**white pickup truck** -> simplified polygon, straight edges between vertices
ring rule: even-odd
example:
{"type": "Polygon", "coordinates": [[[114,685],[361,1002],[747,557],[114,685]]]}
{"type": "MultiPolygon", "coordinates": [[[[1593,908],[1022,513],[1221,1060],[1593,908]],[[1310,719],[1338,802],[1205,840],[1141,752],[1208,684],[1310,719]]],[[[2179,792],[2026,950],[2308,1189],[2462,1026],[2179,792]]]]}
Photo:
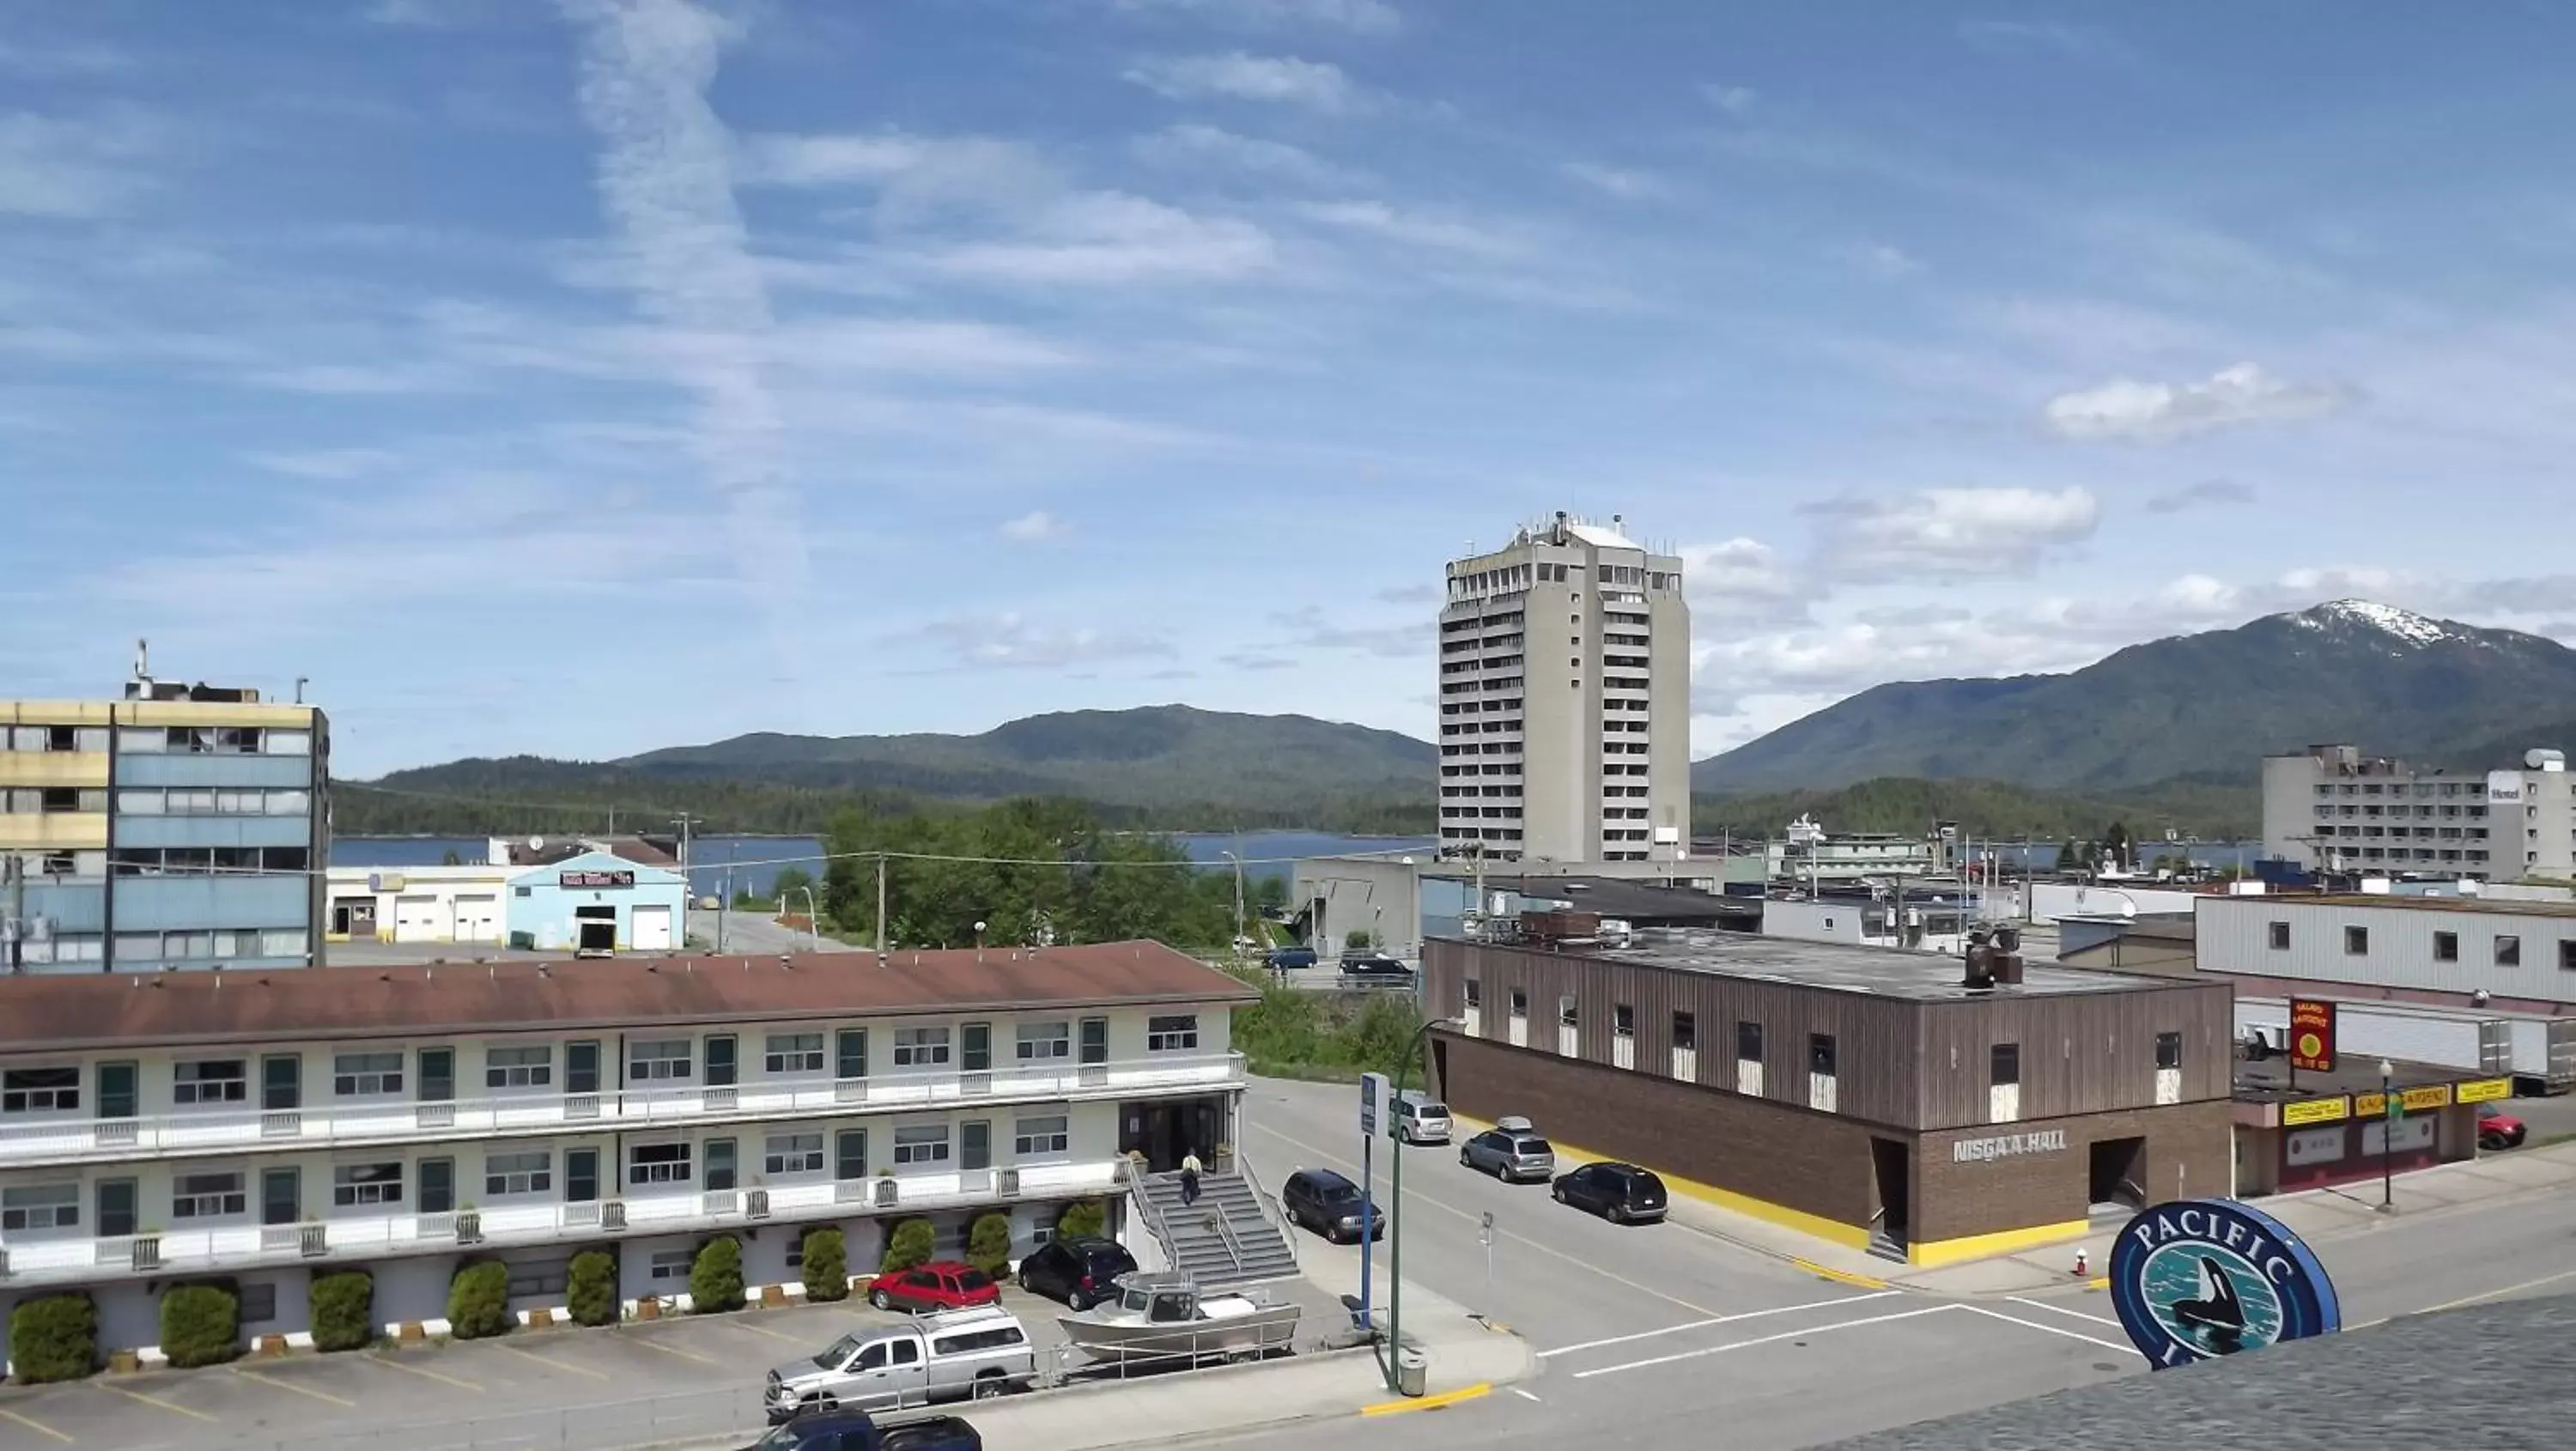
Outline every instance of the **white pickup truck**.
{"type": "Polygon", "coordinates": [[[809,1411],[843,1408],[874,1410],[966,1397],[985,1399],[1029,1386],[1038,1376],[1034,1349],[1018,1318],[995,1305],[921,1316],[901,1323],[862,1326],[815,1355],[775,1367],[768,1373],[763,1402],[773,1425],[809,1411]]]}

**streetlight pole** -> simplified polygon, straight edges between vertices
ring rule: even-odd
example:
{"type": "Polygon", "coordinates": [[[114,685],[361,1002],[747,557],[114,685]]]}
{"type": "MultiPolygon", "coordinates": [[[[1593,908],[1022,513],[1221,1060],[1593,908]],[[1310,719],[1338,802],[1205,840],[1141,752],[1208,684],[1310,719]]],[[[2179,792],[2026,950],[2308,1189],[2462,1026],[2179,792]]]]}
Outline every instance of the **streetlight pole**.
{"type": "MultiPolygon", "coordinates": [[[[1388,1353],[1383,1366],[1389,1391],[1396,1392],[1399,1386],[1397,1367],[1403,1352],[1400,1329],[1402,1218],[1402,1169],[1405,1145],[1399,1138],[1393,1147],[1390,1183],[1390,1250],[1388,1288],[1388,1353]]],[[[1435,1027],[1454,1026],[1456,1019],[1427,1019],[1414,1031],[1394,1076],[1388,1114],[1398,1115],[1411,1065],[1419,1058],[1424,1040],[1435,1027]]]]}
{"type": "Polygon", "coordinates": [[[1245,919],[1242,861],[1235,852],[1221,850],[1219,855],[1232,864],[1234,883],[1234,914],[1236,930],[1235,937],[1238,943],[1245,937],[1246,917],[1245,919]]]}
{"type": "Polygon", "coordinates": [[[2400,1107],[2392,1092],[2394,1066],[2391,1061],[2384,1059],[2378,1064],[2382,1081],[2382,1140],[2383,1200],[2379,1208],[2381,1213],[2394,1213],[2392,1152],[2394,1131],[2399,1121],[2400,1107]]]}
{"type": "Polygon", "coordinates": [[[804,895],[808,909],[809,937],[812,950],[819,952],[820,948],[819,919],[819,910],[814,892],[810,885],[796,889],[804,895]]]}

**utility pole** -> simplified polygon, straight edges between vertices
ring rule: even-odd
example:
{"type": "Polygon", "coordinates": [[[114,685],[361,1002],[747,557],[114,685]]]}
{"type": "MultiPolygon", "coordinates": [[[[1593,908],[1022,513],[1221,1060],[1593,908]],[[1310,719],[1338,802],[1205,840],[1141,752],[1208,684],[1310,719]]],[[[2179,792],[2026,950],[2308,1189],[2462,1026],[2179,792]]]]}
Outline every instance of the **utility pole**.
{"type": "Polygon", "coordinates": [[[687,812],[672,819],[679,836],[679,867],[684,879],[684,896],[694,896],[694,878],[690,875],[692,826],[700,820],[687,812]]]}
{"type": "Polygon", "coordinates": [[[881,851],[876,858],[876,951],[881,960],[886,956],[888,940],[887,915],[887,855],[881,851]]]}

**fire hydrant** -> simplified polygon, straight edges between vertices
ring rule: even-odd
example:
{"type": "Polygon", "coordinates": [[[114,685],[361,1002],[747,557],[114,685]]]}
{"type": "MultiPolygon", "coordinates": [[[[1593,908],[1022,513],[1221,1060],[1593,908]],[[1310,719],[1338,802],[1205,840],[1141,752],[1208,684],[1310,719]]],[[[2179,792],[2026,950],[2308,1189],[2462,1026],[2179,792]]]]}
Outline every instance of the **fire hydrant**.
{"type": "Polygon", "coordinates": [[[2076,1254],[2073,1269],[2073,1275],[2077,1278],[2082,1279],[2089,1278],[2089,1262],[2086,1250],[2079,1246],[2076,1254]]]}

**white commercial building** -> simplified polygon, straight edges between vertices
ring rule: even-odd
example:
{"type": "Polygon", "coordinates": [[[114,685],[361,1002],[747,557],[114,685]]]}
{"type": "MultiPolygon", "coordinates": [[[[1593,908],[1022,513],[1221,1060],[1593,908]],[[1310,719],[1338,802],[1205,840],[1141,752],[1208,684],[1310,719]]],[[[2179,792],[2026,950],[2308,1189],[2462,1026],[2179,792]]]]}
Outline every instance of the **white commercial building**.
{"type": "Polygon", "coordinates": [[[1482,854],[1499,860],[1572,863],[1674,861],[1689,856],[1690,628],[1679,557],[1650,550],[1627,537],[1616,515],[1608,527],[1578,522],[1559,512],[1551,522],[1521,528],[1504,548],[1450,562],[1439,620],[1440,846],[1444,855],[1482,854]]]}
{"type": "Polygon", "coordinates": [[[2262,776],[2263,834],[2266,854],[2314,871],[2411,873],[2508,882],[2527,876],[2563,878],[2576,873],[2576,802],[2560,751],[2530,750],[2521,769],[2450,771],[2362,755],[2355,745],[2329,744],[2264,758],[2262,776]]]}
{"type": "Polygon", "coordinates": [[[2576,1011],[2576,903],[2422,896],[2273,894],[2260,896],[2203,896],[2195,902],[2198,970],[2237,978],[2248,995],[2290,995],[2312,984],[2336,988],[2327,996],[2380,999],[2555,1015],[2576,1011]]]}
{"type": "Polygon", "coordinates": [[[1157,943],[1115,943],[1027,950],[662,960],[646,966],[579,961],[0,980],[0,1322],[24,1298],[75,1289],[95,1299],[105,1350],[153,1346],[163,1289],[216,1276],[237,1287],[245,1337],[304,1334],[313,1274],[356,1267],[372,1272],[377,1322],[438,1328],[454,1271],[470,1258],[509,1264],[514,1309],[561,1305],[568,1259],[584,1248],[614,1253],[625,1298],[683,1294],[696,1248],[716,1233],[740,1235],[750,1284],[795,1284],[804,1227],[841,1226],[853,1267],[877,1262],[881,1225],[927,1217],[953,1254],[975,1215],[1007,1213],[1020,1251],[1048,1234],[1064,1204],[1127,1192],[1129,1154],[1166,1171],[1190,1152],[1218,1164],[1235,1138],[1245,1064],[1229,1047],[1229,1011],[1252,995],[1233,980],[1157,943]]]}

